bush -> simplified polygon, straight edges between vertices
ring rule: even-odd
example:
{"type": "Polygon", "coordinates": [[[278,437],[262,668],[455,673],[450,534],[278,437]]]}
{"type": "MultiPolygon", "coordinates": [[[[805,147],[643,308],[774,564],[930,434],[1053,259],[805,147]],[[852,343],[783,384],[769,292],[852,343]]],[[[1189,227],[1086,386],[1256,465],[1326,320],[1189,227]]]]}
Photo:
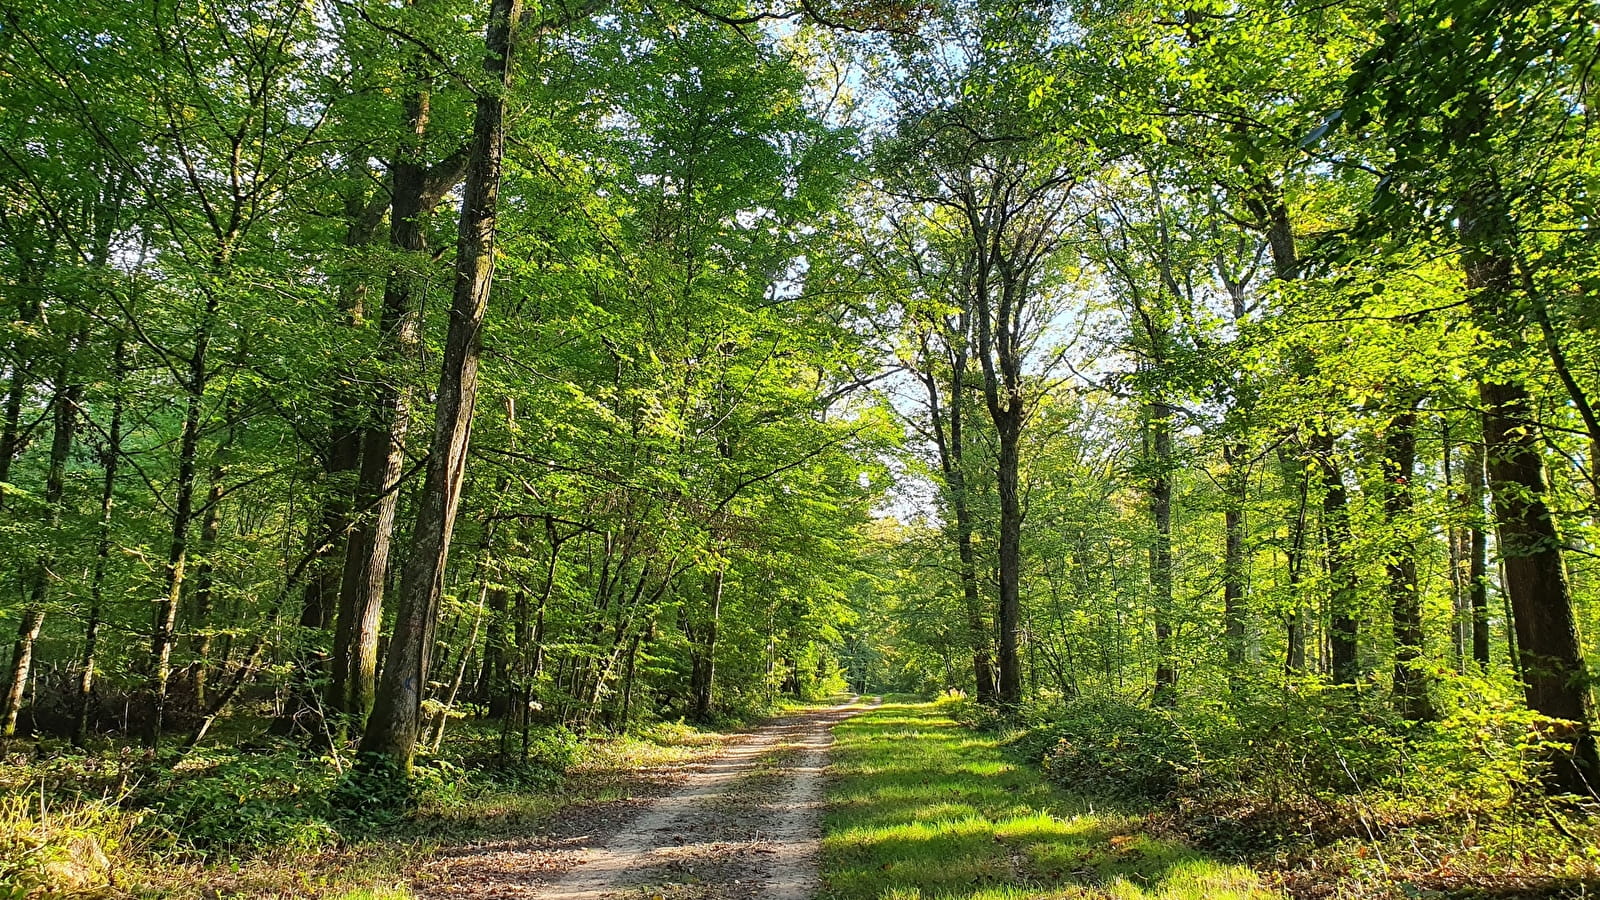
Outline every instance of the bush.
{"type": "Polygon", "coordinates": [[[1170,715],[1118,699],[1084,699],[1060,707],[1049,720],[1023,732],[1011,742],[1022,752],[1039,752],[1046,773],[1054,781],[1084,793],[1125,800],[1164,800],[1198,778],[1200,753],[1191,735],[1170,715]]]}
{"type": "Polygon", "coordinates": [[[1232,703],[1185,711],[1207,757],[1206,793],[1247,793],[1261,796],[1273,803],[1310,801],[1322,803],[1390,783],[1402,769],[1410,725],[1394,713],[1386,698],[1375,692],[1362,693],[1308,682],[1290,690],[1270,689],[1235,698],[1232,703]]]}
{"type": "Polygon", "coordinates": [[[310,764],[298,754],[283,752],[272,754],[227,754],[190,757],[174,771],[161,774],[155,782],[132,797],[134,804],[150,808],[151,814],[144,827],[164,845],[195,851],[232,853],[265,848],[314,849],[337,841],[329,792],[337,776],[330,765],[310,764]]]}

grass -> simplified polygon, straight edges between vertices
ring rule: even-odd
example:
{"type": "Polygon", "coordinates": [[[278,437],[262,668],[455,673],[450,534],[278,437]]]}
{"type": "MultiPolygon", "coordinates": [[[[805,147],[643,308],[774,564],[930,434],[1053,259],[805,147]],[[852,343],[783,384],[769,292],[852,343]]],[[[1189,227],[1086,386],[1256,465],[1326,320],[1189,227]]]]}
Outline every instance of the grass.
{"type": "Polygon", "coordinates": [[[1016,762],[989,736],[962,727],[943,714],[938,703],[885,703],[837,726],[823,852],[826,900],[1021,900],[1025,898],[1114,898],[1118,900],[1264,900],[1281,897],[1248,868],[1223,863],[1183,845],[1141,831],[1141,818],[1116,810],[1098,810],[1046,783],[1037,771],[1016,762]]]}

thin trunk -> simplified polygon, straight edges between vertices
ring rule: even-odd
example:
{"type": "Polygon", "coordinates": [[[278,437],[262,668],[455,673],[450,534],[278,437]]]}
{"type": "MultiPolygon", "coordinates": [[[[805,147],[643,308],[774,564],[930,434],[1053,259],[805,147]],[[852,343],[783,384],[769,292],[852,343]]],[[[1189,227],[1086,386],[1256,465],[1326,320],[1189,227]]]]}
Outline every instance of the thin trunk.
{"type": "Polygon", "coordinates": [[[190,600],[190,649],[194,656],[193,677],[196,705],[202,709],[206,706],[206,695],[213,636],[213,631],[208,626],[212,613],[215,572],[213,557],[220,532],[220,507],[224,492],[223,487],[224,469],[221,463],[221,455],[232,441],[231,425],[228,440],[214,457],[214,462],[209,472],[209,485],[203,508],[199,546],[200,561],[196,568],[193,591],[190,600]]]}
{"type": "Polygon", "coordinates": [[[1304,565],[1309,479],[1304,465],[1285,450],[1280,450],[1279,462],[1286,479],[1297,494],[1296,516],[1290,524],[1290,538],[1286,553],[1287,584],[1290,607],[1287,623],[1286,673],[1292,676],[1306,673],[1306,614],[1305,605],[1300,595],[1302,570],[1304,565]]]}
{"type": "Polygon", "coordinates": [[[1311,446],[1320,470],[1323,490],[1322,513],[1326,563],[1331,583],[1329,603],[1329,642],[1331,675],[1335,684],[1354,684],[1361,676],[1358,654],[1359,627],[1357,571],[1351,553],[1351,529],[1348,511],[1348,498],[1341,468],[1334,454],[1335,446],[1332,434],[1324,431],[1314,435],[1311,446]]]}
{"type": "Polygon", "coordinates": [[[714,705],[715,662],[721,605],[725,583],[725,570],[720,567],[708,577],[705,592],[707,615],[694,629],[691,647],[691,716],[701,722],[709,721],[714,705]]]}
{"type": "MultiPolygon", "coordinates": [[[[205,306],[195,328],[194,341],[183,383],[186,397],[180,436],[176,478],[176,497],[173,507],[167,563],[165,591],[155,610],[151,632],[151,656],[148,693],[153,705],[146,725],[146,740],[152,747],[159,742],[163,731],[175,638],[177,617],[183,592],[193,515],[197,463],[204,410],[204,397],[208,379],[208,353],[221,298],[220,292],[214,287],[207,289],[205,306]]],[[[230,239],[225,239],[212,264],[217,273],[228,267],[230,239]]]]}
{"type": "Polygon", "coordinates": [[[999,672],[996,701],[1002,706],[1013,707],[1020,705],[1022,688],[1019,643],[1021,621],[1020,587],[1021,529],[1023,516],[1020,493],[1019,450],[1022,422],[1021,399],[1013,394],[1003,416],[997,422],[999,445],[996,482],[1000,510],[998,556],[1000,597],[999,614],[999,672]]]}
{"type": "Polygon", "coordinates": [[[1397,710],[1406,718],[1419,721],[1434,718],[1425,669],[1424,636],[1414,543],[1408,534],[1412,507],[1411,483],[1415,478],[1416,432],[1416,399],[1411,397],[1404,410],[1392,419],[1384,439],[1385,512],[1391,531],[1398,535],[1386,564],[1395,650],[1394,687],[1397,710]]]}
{"type": "MultiPolygon", "coordinates": [[[[1467,647],[1470,642],[1471,621],[1467,605],[1463,568],[1465,563],[1464,530],[1451,519],[1445,530],[1445,537],[1451,606],[1451,645],[1452,661],[1457,673],[1464,673],[1467,647]]],[[[1443,488],[1445,498],[1457,508],[1465,508],[1466,499],[1464,494],[1456,489],[1455,445],[1451,436],[1449,422],[1445,421],[1441,427],[1443,488]]]]}
{"type": "Polygon", "coordinates": [[[481,330],[493,280],[495,229],[505,133],[506,94],[510,86],[513,33],[521,13],[522,0],[491,0],[485,66],[498,88],[480,92],[476,102],[473,140],[466,177],[456,259],[456,277],[437,396],[436,423],[408,559],[402,577],[394,631],[373,712],[360,746],[369,767],[375,758],[384,758],[404,773],[410,769],[419,732],[422,686],[426,683],[440,591],[465,472],[482,340],[481,330]]]}
{"type": "Polygon", "coordinates": [[[1247,631],[1245,601],[1245,495],[1248,483],[1243,467],[1244,447],[1230,443],[1223,448],[1225,463],[1228,468],[1226,506],[1224,513],[1225,547],[1223,564],[1224,634],[1227,670],[1230,690],[1238,690],[1246,683],[1247,631]]]}
{"type": "MultiPolygon", "coordinates": [[[[10,377],[5,398],[3,422],[0,426],[0,485],[9,483],[12,463],[22,450],[21,416],[30,381],[24,364],[33,353],[25,339],[19,337],[10,348],[12,353],[10,377]]],[[[38,288],[33,284],[33,265],[24,260],[15,288],[20,297],[16,330],[20,333],[28,332],[41,310],[38,288]]],[[[18,248],[20,256],[27,254],[23,248],[18,248]]],[[[0,492],[0,504],[4,503],[4,495],[0,492]]]]}
{"type": "Polygon", "coordinates": [[[1155,532],[1150,551],[1152,602],[1157,655],[1152,703],[1156,707],[1171,707],[1177,704],[1177,667],[1173,650],[1171,617],[1173,604],[1174,566],[1171,527],[1171,478],[1172,456],[1171,409],[1162,402],[1154,402],[1147,405],[1147,458],[1151,471],[1148,492],[1148,500],[1155,532]]]}
{"type": "Polygon", "coordinates": [[[3,723],[0,723],[0,737],[10,738],[15,734],[20,711],[23,705],[36,642],[41,631],[44,617],[44,610],[41,604],[43,587],[36,584],[31,587],[32,596],[30,604],[24,611],[19,622],[17,638],[14,644],[13,657],[8,676],[3,723]]]}
{"type": "Polygon", "coordinates": [[[454,708],[464,682],[469,662],[472,657],[472,650],[476,647],[486,610],[487,590],[480,594],[479,604],[472,624],[470,633],[460,652],[460,657],[450,686],[434,718],[432,736],[429,742],[430,751],[436,754],[441,746],[450,711],[454,708]]]}
{"type": "Polygon", "coordinates": [[[73,732],[73,744],[82,748],[87,736],[92,705],[100,630],[102,622],[105,583],[110,556],[116,482],[122,455],[122,423],[124,399],[121,385],[128,365],[126,340],[119,335],[114,348],[112,376],[113,390],[112,408],[102,458],[102,477],[97,536],[90,590],[90,602],[86,624],[73,732]]]}
{"type": "Polygon", "coordinates": [[[476,694],[486,705],[488,717],[499,720],[505,717],[511,704],[510,681],[508,663],[508,605],[511,594],[503,588],[497,587],[491,590],[487,598],[488,626],[484,640],[482,674],[476,694]]]}
{"type": "Polygon", "coordinates": [[[58,539],[63,517],[66,464],[74,441],[83,387],[73,370],[73,359],[77,350],[87,339],[87,333],[80,331],[62,356],[56,378],[53,406],[53,432],[43,501],[49,511],[46,536],[47,548],[35,560],[28,578],[29,602],[22,615],[14,648],[3,712],[0,716],[0,736],[9,737],[14,735],[32,667],[37,640],[42,628],[52,580],[56,577],[54,546],[58,539]]]}
{"type": "Polygon", "coordinates": [[[953,327],[946,327],[944,333],[951,370],[951,390],[946,412],[941,413],[939,381],[932,370],[920,373],[928,395],[935,444],[954,522],[963,605],[971,651],[976,700],[985,706],[994,704],[996,688],[990,636],[983,612],[977,573],[976,551],[973,544],[973,522],[965,474],[965,403],[963,394],[968,358],[968,314],[962,313],[953,327]]]}
{"type": "Polygon", "coordinates": [[[637,658],[641,643],[645,635],[642,631],[635,633],[632,637],[626,654],[620,712],[616,729],[617,733],[626,733],[629,725],[634,691],[637,658]]]}
{"type": "Polygon", "coordinates": [[[1482,442],[1475,441],[1470,444],[1467,464],[1468,544],[1467,590],[1472,632],[1471,636],[1472,656],[1480,667],[1486,668],[1490,662],[1488,600],[1488,563],[1487,542],[1488,532],[1485,522],[1486,476],[1482,442]]]}

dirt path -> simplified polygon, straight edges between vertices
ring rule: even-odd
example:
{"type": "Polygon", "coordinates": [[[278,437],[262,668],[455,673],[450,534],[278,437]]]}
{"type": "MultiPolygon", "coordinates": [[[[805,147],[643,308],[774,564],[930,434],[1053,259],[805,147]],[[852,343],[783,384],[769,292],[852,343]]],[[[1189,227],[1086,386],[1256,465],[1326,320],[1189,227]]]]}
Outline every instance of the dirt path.
{"type": "Polygon", "coordinates": [[[816,852],[819,840],[823,774],[834,725],[862,707],[849,705],[784,717],[737,740],[711,760],[691,767],[678,789],[646,804],[631,818],[585,822],[589,832],[486,853],[474,864],[458,857],[450,867],[449,879],[430,885],[424,896],[435,898],[520,898],[552,900],[809,900],[817,890],[816,852]]]}

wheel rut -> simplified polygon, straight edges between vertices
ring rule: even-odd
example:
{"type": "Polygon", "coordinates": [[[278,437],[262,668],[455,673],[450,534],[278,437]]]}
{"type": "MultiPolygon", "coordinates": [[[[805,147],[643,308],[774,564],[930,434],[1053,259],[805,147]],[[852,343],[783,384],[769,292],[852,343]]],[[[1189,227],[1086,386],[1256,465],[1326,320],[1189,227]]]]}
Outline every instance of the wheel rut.
{"type": "Polygon", "coordinates": [[[846,705],[785,716],[741,737],[709,761],[689,766],[680,787],[642,806],[635,815],[580,838],[576,850],[534,846],[521,850],[503,850],[478,871],[457,862],[448,881],[432,884],[423,896],[431,898],[524,898],[542,900],[810,900],[818,891],[817,852],[820,840],[824,779],[833,726],[863,707],[846,705]]]}

